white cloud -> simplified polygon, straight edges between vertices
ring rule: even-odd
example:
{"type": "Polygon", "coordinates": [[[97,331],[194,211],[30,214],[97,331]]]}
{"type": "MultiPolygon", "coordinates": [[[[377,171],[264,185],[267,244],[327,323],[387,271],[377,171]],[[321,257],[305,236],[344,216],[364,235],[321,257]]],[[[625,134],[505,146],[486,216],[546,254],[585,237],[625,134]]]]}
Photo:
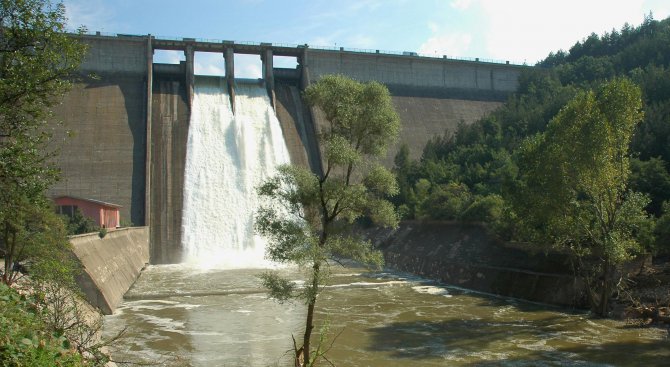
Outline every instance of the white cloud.
{"type": "Polygon", "coordinates": [[[182,51],[166,50],[155,50],[153,59],[155,63],[179,64],[181,60],[185,60],[184,54],[182,51]]]}
{"type": "Polygon", "coordinates": [[[450,4],[450,6],[456,9],[461,10],[466,10],[472,5],[473,1],[474,0],[453,0],[450,4]]]}
{"type": "Polygon", "coordinates": [[[379,0],[357,0],[352,3],[348,8],[347,12],[357,12],[362,10],[369,11],[375,10],[384,4],[379,0]]]}
{"type": "Polygon", "coordinates": [[[222,76],[226,73],[224,69],[216,65],[196,62],[194,65],[194,73],[197,75],[211,75],[222,76]]]}
{"type": "Polygon", "coordinates": [[[486,48],[491,57],[506,60],[533,63],[546,57],[550,52],[562,49],[567,50],[576,42],[586,37],[593,32],[601,34],[614,28],[619,29],[624,23],[637,24],[641,23],[644,13],[642,0],[564,0],[560,1],[512,0],[503,2],[498,0],[479,0],[488,29],[486,35],[486,48]]]}
{"type": "Polygon", "coordinates": [[[645,0],[643,5],[645,14],[649,14],[650,10],[653,14],[653,18],[659,20],[664,19],[670,16],[670,3],[666,0],[645,0]]]}
{"type": "Polygon", "coordinates": [[[348,38],[347,43],[348,47],[359,48],[365,48],[363,49],[374,47],[375,43],[374,38],[367,36],[363,34],[356,34],[348,38]]]}
{"type": "Polygon", "coordinates": [[[316,46],[333,46],[333,42],[331,38],[327,37],[320,36],[318,37],[312,38],[308,43],[309,45],[316,46]]]}
{"type": "Polygon", "coordinates": [[[119,27],[114,22],[114,12],[105,6],[101,0],[68,0],[64,1],[66,12],[68,28],[75,29],[83,25],[91,31],[99,31],[116,32],[120,31],[119,27]]]}
{"type": "Polygon", "coordinates": [[[196,52],[195,55],[194,72],[198,75],[212,75],[223,76],[225,73],[225,64],[223,56],[221,53],[200,52],[196,52]]]}
{"type": "Polygon", "coordinates": [[[420,46],[418,52],[422,54],[431,55],[466,56],[472,41],[472,37],[470,34],[457,32],[458,33],[441,33],[435,34],[420,46]]]}
{"type": "MultiPolygon", "coordinates": [[[[326,46],[331,47],[336,46],[336,42],[343,37],[345,32],[342,30],[336,30],[326,34],[324,34],[314,37],[307,42],[309,45],[318,46],[326,46]]],[[[338,46],[344,46],[343,44],[338,46]]]]}
{"type": "Polygon", "coordinates": [[[244,64],[238,69],[236,64],[235,77],[238,78],[248,78],[257,79],[262,77],[262,73],[261,69],[258,65],[254,64],[244,64]]]}

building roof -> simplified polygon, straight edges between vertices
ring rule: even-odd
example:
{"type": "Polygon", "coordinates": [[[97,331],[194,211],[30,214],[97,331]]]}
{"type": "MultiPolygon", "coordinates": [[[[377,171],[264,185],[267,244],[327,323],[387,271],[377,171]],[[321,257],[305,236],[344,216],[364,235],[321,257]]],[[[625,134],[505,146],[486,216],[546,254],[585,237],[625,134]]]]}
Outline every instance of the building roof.
{"type": "Polygon", "coordinates": [[[77,200],[84,201],[96,204],[103,206],[115,208],[122,208],[122,206],[120,205],[93,199],[83,198],[67,195],[61,195],[63,196],[58,196],[53,199],[55,200],[63,198],[68,198],[77,200]]]}

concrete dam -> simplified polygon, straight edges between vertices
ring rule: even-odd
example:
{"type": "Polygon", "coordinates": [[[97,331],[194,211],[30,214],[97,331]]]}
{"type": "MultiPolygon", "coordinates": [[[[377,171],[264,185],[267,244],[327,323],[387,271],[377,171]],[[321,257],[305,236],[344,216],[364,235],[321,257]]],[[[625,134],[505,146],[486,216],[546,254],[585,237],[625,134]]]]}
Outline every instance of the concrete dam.
{"type": "Polygon", "coordinates": [[[180,262],[183,257],[182,234],[186,156],[196,79],[215,79],[226,89],[233,115],[242,81],[235,79],[234,54],[258,55],[262,61],[263,77],[255,83],[264,88],[281,127],[291,162],[308,167],[318,173],[321,168],[320,148],[316,138],[325,122],[318,110],[311,109],[302,101],[301,91],[325,74],[341,74],[363,82],[376,80],[389,88],[402,125],[399,141],[390,149],[384,163],[390,167],[399,144],[408,144],[413,158],[419,157],[424,145],[431,137],[455,130],[459,123],[471,123],[496,109],[517,86],[522,67],[508,64],[387,53],[350,51],[342,49],[317,49],[306,46],[287,46],[264,43],[207,42],[194,39],[169,40],[146,36],[119,35],[115,36],[87,35],[80,38],[88,46],[88,54],[81,66],[81,75],[55,112],[64,125],[55,128],[55,142],[62,145],[58,162],[62,171],[62,180],[49,191],[52,196],[66,195],[96,199],[121,205],[121,220],[149,227],[151,264],[180,262]],[[194,52],[218,52],[225,61],[225,77],[196,77],[194,71],[194,52]],[[154,63],[154,50],[175,50],[184,52],[185,60],[178,64],[154,63]],[[272,61],[275,56],[290,56],[298,60],[295,68],[275,68],[272,61]]]}

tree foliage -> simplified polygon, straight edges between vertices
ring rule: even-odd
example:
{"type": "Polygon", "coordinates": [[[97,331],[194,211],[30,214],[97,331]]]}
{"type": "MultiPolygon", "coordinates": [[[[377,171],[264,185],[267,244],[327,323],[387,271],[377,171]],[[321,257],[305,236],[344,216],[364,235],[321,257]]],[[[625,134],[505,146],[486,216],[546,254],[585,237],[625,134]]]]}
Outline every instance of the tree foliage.
{"type": "Polygon", "coordinates": [[[323,150],[324,172],[319,176],[305,168],[294,166],[281,166],[276,176],[263,183],[258,189],[260,196],[270,200],[256,214],[256,231],[270,239],[266,255],[273,261],[298,265],[306,271],[307,280],[303,288],[271,271],[262,275],[263,282],[275,299],[282,301],[297,299],[304,301],[308,308],[302,346],[296,348],[296,362],[306,366],[314,366],[323,353],[320,345],[313,350],[310,340],[314,324],[314,308],[318,297],[328,279],[330,259],[352,259],[362,263],[379,266],[383,260],[380,253],[372,248],[371,244],[349,230],[350,225],[364,217],[381,226],[397,226],[398,219],[393,206],[387,199],[399,191],[392,172],[373,162],[383,155],[388,145],[398,134],[399,119],[392,106],[388,90],[379,83],[373,82],[363,84],[341,76],[325,76],[305,91],[307,103],[323,112],[328,123],[319,136],[323,150]]]}
{"type": "Polygon", "coordinates": [[[85,51],[85,47],[65,32],[65,9],[62,3],[45,0],[0,0],[0,245],[4,253],[3,283],[11,284],[20,276],[15,265],[22,262],[31,277],[18,285],[25,287],[21,294],[4,284],[0,284],[0,330],[4,331],[0,343],[0,362],[4,366],[96,366],[105,364],[108,358],[101,353],[98,337],[101,324],[94,311],[85,312],[74,280],[80,267],[72,255],[63,220],[54,212],[51,202],[46,196],[46,189],[57,180],[59,172],[50,159],[56,154],[49,143],[54,122],[51,109],[69,88],[85,51]]]}
{"type": "Polygon", "coordinates": [[[58,177],[58,170],[49,160],[55,153],[48,145],[51,136],[49,123],[51,116],[50,109],[69,88],[71,76],[75,73],[84,53],[84,47],[65,32],[65,9],[61,3],[54,4],[46,0],[1,0],[0,5],[0,107],[0,245],[5,251],[3,281],[11,284],[13,263],[40,254],[44,255],[58,252],[55,248],[50,252],[40,251],[37,245],[53,241],[62,243],[62,239],[54,238],[52,230],[55,222],[49,201],[44,192],[58,177]]]}
{"type": "Polygon", "coordinates": [[[590,297],[595,311],[604,316],[608,311],[608,302],[615,285],[616,268],[641,250],[642,234],[649,232],[651,222],[644,210],[649,201],[645,195],[626,190],[630,173],[629,146],[635,128],[642,118],[641,90],[627,79],[616,79],[602,86],[598,91],[581,92],[563,108],[549,124],[545,132],[526,140],[519,151],[519,181],[510,193],[512,207],[518,218],[521,238],[570,250],[581,266],[592,290],[590,297]]]}

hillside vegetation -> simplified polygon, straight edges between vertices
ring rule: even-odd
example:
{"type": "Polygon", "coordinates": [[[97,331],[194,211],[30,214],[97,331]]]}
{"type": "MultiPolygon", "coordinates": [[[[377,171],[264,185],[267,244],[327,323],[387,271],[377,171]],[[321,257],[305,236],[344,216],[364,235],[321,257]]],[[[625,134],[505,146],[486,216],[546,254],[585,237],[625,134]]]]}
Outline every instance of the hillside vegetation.
{"type": "Polygon", "coordinates": [[[502,107],[487,117],[471,125],[460,124],[456,132],[435,137],[425,147],[419,161],[410,161],[408,147],[402,147],[395,158],[395,169],[401,193],[394,199],[404,219],[430,219],[487,222],[505,239],[528,240],[527,230],[521,228],[513,201],[518,199],[519,188],[527,184],[528,172],[524,172],[521,148],[530,141],[544,136],[551,121],[558,120],[559,112],[589,91],[597,91],[612,80],[627,79],[641,90],[643,118],[635,124],[623,172],[626,181],[621,196],[627,192],[643,194],[635,197],[643,206],[650,219],[634,227],[632,235],[642,247],[635,251],[648,251],[658,254],[670,254],[670,18],[657,22],[650,14],[639,27],[627,25],[599,36],[593,33],[567,50],[552,53],[535,67],[529,67],[521,75],[518,89],[502,107]]]}

